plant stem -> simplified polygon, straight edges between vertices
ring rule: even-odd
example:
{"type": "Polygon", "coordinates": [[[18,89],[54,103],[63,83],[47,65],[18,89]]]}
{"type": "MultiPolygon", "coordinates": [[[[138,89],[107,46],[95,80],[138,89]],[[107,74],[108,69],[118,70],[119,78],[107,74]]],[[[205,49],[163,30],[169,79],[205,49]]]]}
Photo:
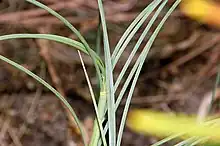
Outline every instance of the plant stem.
{"type": "MultiPolygon", "coordinates": [[[[98,111],[100,115],[99,116],[102,122],[103,122],[104,116],[105,115],[106,103],[107,99],[105,82],[103,79],[102,84],[102,86],[101,87],[99,100],[98,107],[98,111]]],[[[94,121],[93,132],[92,136],[89,146],[97,146],[98,144],[98,143],[100,136],[100,131],[99,126],[97,120],[97,119],[96,117],[94,121]]]]}

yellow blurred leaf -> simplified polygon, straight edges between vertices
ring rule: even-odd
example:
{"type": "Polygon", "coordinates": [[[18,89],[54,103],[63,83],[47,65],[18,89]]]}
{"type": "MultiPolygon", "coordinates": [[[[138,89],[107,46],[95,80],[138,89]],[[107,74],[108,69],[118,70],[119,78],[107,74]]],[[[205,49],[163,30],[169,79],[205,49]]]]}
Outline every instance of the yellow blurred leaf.
{"type": "Polygon", "coordinates": [[[183,0],[181,4],[180,5],[180,10],[187,16],[199,22],[207,24],[220,28],[220,5],[215,2],[214,2],[211,0],[183,0]]]}
{"type": "Polygon", "coordinates": [[[212,124],[208,124],[207,122],[197,122],[197,120],[195,116],[191,116],[191,117],[181,114],[177,115],[166,113],[157,112],[149,110],[139,109],[138,109],[130,111],[128,116],[127,125],[130,129],[134,131],[145,135],[149,135],[149,134],[158,136],[162,137],[179,134],[182,134],[182,138],[187,138],[195,136],[200,138],[208,137],[213,140],[220,140],[220,119],[216,119],[212,124]]]}

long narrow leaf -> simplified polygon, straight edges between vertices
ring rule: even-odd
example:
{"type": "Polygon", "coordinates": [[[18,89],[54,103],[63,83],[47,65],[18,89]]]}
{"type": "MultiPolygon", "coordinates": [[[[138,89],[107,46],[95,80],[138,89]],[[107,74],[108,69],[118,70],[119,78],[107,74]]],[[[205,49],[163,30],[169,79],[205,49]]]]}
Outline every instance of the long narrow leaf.
{"type": "Polygon", "coordinates": [[[90,93],[93,103],[96,115],[97,119],[96,117],[98,123],[101,135],[101,136],[104,146],[108,146],[107,145],[105,137],[103,128],[102,123],[100,118],[100,114],[99,113],[98,108],[95,97],[93,90],[88,74],[84,63],[80,52],[78,49],[78,52],[80,59],[83,69],[87,82],[87,85],[88,83],[90,93]]]}
{"type": "Polygon", "coordinates": [[[56,96],[66,107],[70,112],[74,118],[74,120],[75,120],[78,127],[79,128],[82,135],[83,141],[85,146],[87,145],[85,135],[85,133],[82,127],[82,125],[79,120],[71,106],[63,96],[55,89],[42,79],[38,76],[33,73],[27,69],[13,61],[1,55],[0,54],[0,58],[3,62],[4,61],[13,66],[21,71],[22,71],[32,77],[47,88],[56,95],[56,96]]]}
{"type": "MultiPolygon", "coordinates": [[[[23,38],[40,39],[44,39],[51,40],[64,44],[74,47],[87,54],[89,54],[88,50],[86,50],[83,44],[77,41],[64,37],[56,35],[48,34],[10,34],[8,35],[4,35],[0,36],[0,40],[4,40],[15,39],[23,38]]],[[[97,60],[101,60],[99,56],[98,56],[92,49],[90,53],[93,54],[96,59],[97,60]]],[[[97,62],[97,64],[101,67],[103,66],[99,63],[101,62],[97,62]]]]}
{"type": "Polygon", "coordinates": [[[101,59],[99,60],[97,60],[96,56],[95,58],[95,54],[92,51],[92,50],[84,38],[80,33],[71,23],[58,13],[45,5],[35,0],[26,0],[26,1],[35,5],[47,11],[52,15],[59,19],[61,21],[76,35],[80,40],[85,47],[85,49],[86,49],[88,53],[91,57],[95,66],[97,73],[98,74],[100,79],[101,79],[101,75],[100,71],[102,72],[104,71],[104,67],[101,59]]]}
{"type": "MultiPolygon", "coordinates": [[[[98,86],[100,90],[98,90],[99,99],[98,108],[100,118],[102,123],[105,115],[105,111],[107,110],[106,103],[106,95],[105,82],[102,81],[104,80],[99,79],[99,83],[98,86]]],[[[96,119],[95,118],[93,129],[92,135],[90,143],[90,146],[95,146],[103,144],[102,142],[102,138],[100,138],[100,127],[96,119]]],[[[99,18],[99,22],[97,30],[96,43],[96,52],[99,56],[101,53],[101,47],[102,33],[101,29],[102,31],[101,22],[99,18]]],[[[104,129],[104,137],[106,133],[104,129]]]]}
{"type": "MultiPolygon", "coordinates": [[[[139,63],[139,62],[141,59],[141,55],[140,55],[138,59],[130,72],[120,92],[116,102],[115,108],[117,109],[126,91],[128,86],[134,75],[136,70],[137,70],[139,63]]],[[[136,47],[139,47],[144,38],[144,37],[148,31],[148,27],[146,27],[146,28],[139,39],[133,51],[132,51],[130,56],[129,57],[129,58],[132,57],[135,53],[135,52],[138,48],[136,47]]],[[[115,86],[115,90],[116,90],[125,72],[126,68],[127,66],[128,68],[129,61],[130,63],[129,59],[126,61],[125,67],[124,65],[122,72],[119,75],[118,79],[116,81],[115,86]]],[[[156,18],[162,9],[165,5],[167,1],[164,1],[158,9],[154,16],[155,18],[152,18],[152,22],[150,23],[153,23],[155,19],[156,18]]],[[[147,48],[145,47],[144,49],[141,54],[145,51],[144,50],[149,49],[149,47],[147,48]]],[[[149,27],[151,26],[150,24],[149,27]]],[[[148,43],[150,42],[149,40],[148,43]]]]}
{"type": "MultiPolygon", "coordinates": [[[[127,59],[125,64],[117,79],[114,87],[115,91],[116,91],[123,77],[131,62],[135,54],[139,48],[144,39],[149,31],[153,24],[156,20],[156,18],[157,18],[164,7],[166,3],[166,1],[164,1],[160,6],[151,19],[141,35],[138,40],[136,44],[132,50],[132,51],[129,56],[128,59],[127,59]]],[[[117,105],[120,102],[122,97],[120,96],[119,96],[116,103],[117,105]]]]}
{"type": "MultiPolygon", "coordinates": [[[[101,29],[101,24],[99,20],[99,22],[97,30],[96,43],[96,47],[95,51],[96,49],[96,54],[99,56],[101,56],[101,38],[102,34],[101,29]]],[[[102,81],[103,80],[99,78],[100,77],[100,74],[99,76],[97,72],[97,77],[100,79],[98,79],[98,88],[100,88],[100,87],[102,83],[101,84],[102,81]]]]}
{"type": "MultiPolygon", "coordinates": [[[[127,60],[125,65],[124,66],[117,79],[114,87],[115,92],[121,80],[133,57],[135,53],[139,47],[147,33],[157,17],[161,10],[164,6],[166,2],[163,2],[163,3],[156,12],[153,17],[148,24],[142,34],[138,40],[138,41],[132,51],[127,60]]],[[[132,78],[134,73],[132,75],[128,76],[127,81],[126,81],[124,86],[123,86],[122,90],[119,95],[116,102],[115,107],[115,109],[116,111],[124,94],[129,83],[132,78]]],[[[152,6],[144,10],[145,12],[146,10],[150,11],[150,14],[154,9],[154,7],[152,6]]],[[[143,22],[140,21],[140,22],[135,26],[134,31],[136,27],[138,29],[143,22]]],[[[140,20],[145,20],[149,13],[144,12],[147,13],[141,17],[144,17],[140,20]]],[[[132,72],[136,72],[135,71],[138,66],[138,62],[133,68],[132,72]]],[[[156,5],[158,5],[160,1],[157,1],[157,3],[151,3],[156,5]]],[[[106,125],[105,129],[108,129],[108,125],[106,125]]],[[[136,21],[135,19],[134,21],[136,21]]]]}
{"type": "Polygon", "coordinates": [[[206,142],[209,138],[207,137],[203,138],[201,138],[195,141],[190,144],[186,145],[189,146],[195,146],[202,143],[206,142]]]}
{"type": "MultiPolygon", "coordinates": [[[[99,108],[98,106],[99,113],[101,116],[102,123],[103,123],[105,119],[106,107],[106,99],[107,95],[105,86],[105,82],[103,82],[103,84],[104,85],[100,86],[104,88],[101,88],[100,95],[99,104],[99,108]]],[[[93,133],[94,139],[92,136],[92,140],[93,140],[95,141],[91,143],[94,145],[91,145],[91,146],[95,145],[94,146],[100,145],[98,146],[101,146],[102,142],[101,144],[101,140],[98,135],[99,134],[93,133]]],[[[108,129],[105,127],[104,130],[104,135],[106,134],[108,129]]],[[[95,124],[96,128],[97,127],[97,123],[96,125],[97,121],[95,124]]]]}
{"type": "Polygon", "coordinates": [[[118,146],[120,146],[125,123],[127,115],[131,100],[132,94],[133,96],[134,89],[136,85],[139,75],[146,58],[149,51],[155,39],[163,25],[167,19],[176,7],[177,7],[181,0],[177,0],[169,10],[159,24],[154,32],[150,38],[148,42],[145,46],[144,49],[139,57],[141,59],[136,61],[140,63],[137,70],[132,83],[131,88],[128,95],[125,106],[123,113],[121,122],[119,130],[117,145],[118,146]]]}
{"type": "MultiPolygon", "coordinates": [[[[87,54],[88,54],[87,50],[85,48],[82,43],[79,42],[68,38],[56,35],[48,34],[7,34],[9,35],[4,35],[0,36],[0,40],[4,40],[17,39],[45,39],[54,41],[74,47],[87,54]]],[[[99,58],[98,55],[97,58],[99,58]]]]}
{"type": "MultiPolygon", "coordinates": [[[[157,27],[147,44],[145,45],[144,49],[134,65],[126,80],[124,85],[123,86],[121,91],[117,99],[119,99],[115,102],[117,103],[116,108],[117,108],[120,103],[121,102],[117,101],[121,99],[119,97],[124,95],[125,92],[137,68],[138,68],[139,62],[140,61],[142,60],[142,63],[144,63],[143,61],[143,57],[145,60],[147,55],[149,51],[149,50],[153,43],[153,41],[164,23],[165,22],[167,18],[170,14],[171,9],[170,9],[160,23],[157,27]],[[141,56],[144,55],[145,55],[145,57],[141,56]]],[[[176,6],[176,3],[178,3],[177,6],[181,0],[179,0],[175,2],[173,6],[176,6]]],[[[171,8],[173,8],[172,6],[171,8]]]]}
{"type": "Polygon", "coordinates": [[[215,97],[216,91],[218,87],[218,86],[220,83],[220,64],[218,67],[218,70],[215,83],[212,93],[211,104],[209,106],[209,111],[210,111],[215,97]]]}
{"type": "Polygon", "coordinates": [[[155,0],[147,6],[132,22],[126,30],[116,45],[112,54],[112,61],[113,61],[118,53],[119,50],[121,46],[127,37],[136,25],[142,18],[142,17],[147,14],[150,9],[155,3],[155,2],[159,0],[155,0]]]}
{"type": "MultiPolygon", "coordinates": [[[[25,0],[27,1],[43,9],[44,9],[54,16],[56,17],[64,23],[80,40],[83,44],[88,53],[91,57],[95,66],[97,75],[99,80],[99,83],[103,81],[100,80],[104,80],[104,78],[102,74],[104,73],[104,65],[101,59],[96,57],[97,55],[97,54],[93,52],[93,51],[88,44],[84,38],[76,28],[67,20],[62,16],[50,8],[43,4],[35,0],[25,0]]],[[[102,85],[101,83],[100,85],[102,85]]],[[[101,88],[103,88],[102,86],[101,88]]]]}
{"type": "Polygon", "coordinates": [[[108,110],[109,136],[109,146],[115,146],[116,140],[116,126],[115,113],[114,106],[115,102],[114,91],[113,76],[111,58],[110,49],[108,36],[106,24],[102,0],[98,0],[99,11],[100,15],[103,32],[104,50],[105,57],[106,73],[106,80],[107,100],[108,110]]]}
{"type": "Polygon", "coordinates": [[[188,145],[198,139],[196,137],[192,137],[188,139],[187,139],[176,144],[173,146],[184,146],[188,145]]]}
{"type": "Polygon", "coordinates": [[[161,140],[151,145],[152,146],[159,146],[167,142],[180,136],[182,136],[182,132],[181,134],[172,135],[161,140]]]}
{"type": "MultiPolygon", "coordinates": [[[[122,44],[122,45],[119,50],[117,54],[114,58],[112,58],[113,65],[113,69],[115,67],[120,57],[131,40],[135,34],[145,21],[148,17],[159,4],[162,0],[158,0],[152,4],[151,4],[146,8],[150,8],[145,10],[147,10],[146,13],[141,19],[138,23],[133,29],[127,37],[125,41],[122,44]]],[[[151,21],[148,24],[147,28],[145,28],[149,30],[155,19],[155,17],[153,17],[152,19],[151,17],[151,21]]],[[[146,31],[146,35],[147,33],[149,31],[146,31]]],[[[136,47],[136,48],[140,48],[138,47],[140,46],[136,47]]],[[[137,44],[139,43],[138,41],[137,44]]],[[[127,60],[129,60],[128,58],[127,60]]]]}

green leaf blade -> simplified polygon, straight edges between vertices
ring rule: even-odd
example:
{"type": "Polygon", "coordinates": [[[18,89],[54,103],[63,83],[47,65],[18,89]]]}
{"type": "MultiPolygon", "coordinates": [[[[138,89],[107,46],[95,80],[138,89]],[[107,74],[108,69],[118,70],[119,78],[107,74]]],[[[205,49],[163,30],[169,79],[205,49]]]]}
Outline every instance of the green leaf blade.
{"type": "Polygon", "coordinates": [[[122,137],[122,135],[124,128],[127,115],[133,93],[139,76],[141,70],[146,58],[149,51],[155,39],[163,25],[167,19],[173,11],[178,5],[181,1],[182,0],[177,0],[169,10],[163,18],[159,24],[150,38],[148,42],[145,46],[144,49],[136,62],[139,64],[139,65],[136,72],[130,89],[126,102],[122,117],[121,124],[120,123],[119,133],[118,137],[119,137],[117,142],[117,146],[120,146],[122,137]]]}
{"type": "Polygon", "coordinates": [[[98,4],[100,16],[102,26],[103,34],[104,50],[105,60],[106,72],[105,70],[106,82],[107,98],[108,112],[109,130],[109,146],[115,146],[116,142],[116,120],[114,107],[115,101],[114,92],[113,73],[110,50],[108,35],[106,23],[105,19],[104,10],[102,2],[102,0],[98,0],[98,4]]]}

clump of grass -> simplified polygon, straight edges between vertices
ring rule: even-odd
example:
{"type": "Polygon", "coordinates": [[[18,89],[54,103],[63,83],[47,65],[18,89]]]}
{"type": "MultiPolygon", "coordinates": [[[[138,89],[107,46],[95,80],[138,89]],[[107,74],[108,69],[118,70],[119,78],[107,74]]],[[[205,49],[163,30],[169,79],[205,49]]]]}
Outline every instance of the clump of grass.
{"type": "MultiPolygon", "coordinates": [[[[0,40],[19,39],[45,39],[57,42],[71,46],[74,49],[78,50],[84,73],[88,84],[96,115],[93,131],[90,143],[86,143],[85,137],[85,133],[81,124],[73,109],[72,108],[62,95],[46,82],[36,75],[20,65],[5,57],[0,54],[0,59],[10,64],[29,75],[53,92],[56,96],[68,109],[74,118],[81,132],[84,145],[96,146],[101,145],[108,146],[120,146],[128,112],[131,100],[140,72],[147,57],[149,51],[155,39],[164,23],[181,1],[182,0],[177,0],[169,9],[160,22],[145,45],[138,58],[132,68],[127,77],[124,76],[129,66],[131,66],[131,61],[143,42],[150,29],[165,6],[168,0],[155,0],[148,5],[134,20],[129,26],[124,33],[114,48],[112,55],[110,50],[109,39],[106,22],[102,0],[97,0],[99,9],[100,21],[99,30],[97,35],[96,48],[91,48],[87,42],[77,29],[62,16],[47,6],[35,0],[25,0],[28,2],[47,11],[52,15],[59,19],[63,24],[69,28],[78,39],[80,41],[73,40],[69,38],[57,35],[47,34],[11,34],[0,36],[0,40]],[[128,58],[116,80],[113,79],[114,69],[127,46],[140,28],[152,12],[155,12],[137,41],[128,58]],[[85,66],[81,57],[80,52],[82,52],[90,56],[93,62],[96,71],[99,90],[99,94],[95,95],[85,66]],[[121,121],[119,128],[116,127],[116,115],[117,109],[128,88],[128,85],[130,85],[121,121]],[[99,50],[103,48],[104,52],[104,60],[101,59],[99,50]],[[118,95],[116,94],[119,84],[123,84],[123,86],[118,95]],[[126,78],[124,84],[122,82],[122,78],[126,78]],[[103,42],[103,46],[100,45],[102,40],[103,42]],[[108,142],[106,137],[108,132],[108,142]],[[116,129],[119,129],[118,133],[116,129]]],[[[179,136],[178,134],[169,137],[155,144],[156,145],[161,145],[161,144],[179,136]]],[[[167,126],[162,120],[162,126],[167,126]]],[[[157,123],[155,123],[155,128],[157,127],[157,123]]],[[[155,115],[157,119],[157,114],[155,114],[155,115]]],[[[184,131],[178,131],[181,133],[184,131]]],[[[185,145],[185,142],[181,143],[185,145]]]]}

